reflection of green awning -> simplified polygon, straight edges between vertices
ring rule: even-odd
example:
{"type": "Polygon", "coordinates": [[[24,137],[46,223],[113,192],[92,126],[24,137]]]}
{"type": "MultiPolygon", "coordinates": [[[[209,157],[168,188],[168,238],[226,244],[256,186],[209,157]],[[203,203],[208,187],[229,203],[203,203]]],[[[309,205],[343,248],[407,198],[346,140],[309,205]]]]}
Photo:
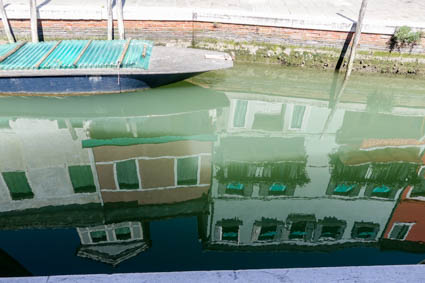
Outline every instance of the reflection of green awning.
{"type": "Polygon", "coordinates": [[[409,139],[407,138],[419,139],[423,134],[423,117],[412,117],[383,114],[360,112],[346,112],[344,118],[343,124],[337,135],[337,142],[341,144],[352,143],[360,143],[363,139],[372,138],[398,138],[409,139]]]}
{"type": "Polygon", "coordinates": [[[258,162],[262,161],[266,162],[283,161],[306,161],[306,155],[304,147],[304,138],[281,138],[269,137],[265,138],[249,137],[228,137],[221,140],[219,151],[224,161],[235,161],[258,162]]]}

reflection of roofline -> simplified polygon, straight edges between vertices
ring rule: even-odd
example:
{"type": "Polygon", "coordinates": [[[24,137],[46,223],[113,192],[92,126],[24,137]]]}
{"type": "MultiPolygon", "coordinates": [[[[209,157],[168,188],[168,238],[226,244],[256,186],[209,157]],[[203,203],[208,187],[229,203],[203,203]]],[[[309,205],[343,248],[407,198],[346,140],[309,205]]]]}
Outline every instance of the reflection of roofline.
{"type": "MultiPolygon", "coordinates": [[[[320,99],[312,99],[312,98],[284,96],[270,94],[254,93],[225,91],[226,96],[230,99],[237,99],[259,101],[267,102],[272,103],[292,103],[302,105],[306,105],[319,107],[328,108],[328,100],[324,98],[320,99]]],[[[393,108],[391,114],[396,115],[421,116],[425,116],[425,110],[412,107],[398,106],[393,108]]],[[[338,105],[338,109],[342,110],[351,111],[366,111],[367,105],[366,103],[358,102],[339,102],[338,105]]]]}
{"type": "Polygon", "coordinates": [[[114,223],[126,221],[141,220],[146,221],[164,219],[183,216],[193,216],[202,214],[208,212],[208,195],[203,195],[202,197],[182,202],[167,204],[138,205],[137,201],[129,202],[105,203],[104,208],[104,214],[106,223],[114,223]]]}
{"type": "Polygon", "coordinates": [[[203,249],[207,250],[218,251],[232,251],[249,252],[278,251],[289,251],[312,252],[328,252],[347,248],[358,247],[378,247],[378,243],[375,241],[357,241],[355,242],[338,242],[331,244],[315,243],[309,243],[306,245],[284,242],[286,243],[266,243],[262,244],[258,243],[251,245],[244,245],[238,244],[232,245],[221,243],[210,243],[208,242],[203,244],[203,249]]]}
{"type": "Polygon", "coordinates": [[[80,246],[77,251],[77,256],[88,258],[95,260],[115,266],[124,261],[137,255],[142,252],[146,250],[150,247],[150,243],[143,240],[126,242],[114,243],[109,243],[97,245],[88,245],[80,246]],[[137,246],[120,253],[120,254],[113,256],[98,251],[90,250],[91,247],[113,246],[118,245],[124,245],[126,244],[138,244],[137,246]]]}
{"type": "Polygon", "coordinates": [[[103,224],[103,212],[101,204],[97,203],[90,203],[81,205],[77,204],[58,206],[48,206],[40,208],[34,208],[22,210],[4,212],[0,213],[0,229],[6,230],[19,229],[42,228],[59,228],[85,226],[90,226],[99,224],[103,224]]]}

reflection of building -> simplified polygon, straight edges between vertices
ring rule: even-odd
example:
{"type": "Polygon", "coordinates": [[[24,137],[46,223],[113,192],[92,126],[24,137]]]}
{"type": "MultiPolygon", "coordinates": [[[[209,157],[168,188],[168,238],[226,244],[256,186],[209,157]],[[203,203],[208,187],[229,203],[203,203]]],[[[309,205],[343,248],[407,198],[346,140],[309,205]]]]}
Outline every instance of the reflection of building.
{"type": "Polygon", "coordinates": [[[206,247],[210,249],[319,249],[328,249],[346,246],[371,244],[376,245],[382,235],[401,190],[417,181],[416,175],[420,162],[418,148],[388,147],[375,147],[381,142],[406,137],[412,139],[420,139],[422,117],[373,114],[352,111],[365,108],[354,104],[343,104],[327,127],[327,132],[322,134],[330,109],[319,101],[304,99],[233,93],[227,93],[232,105],[218,120],[223,129],[220,139],[215,145],[211,211],[208,230],[209,237],[206,247]],[[388,123],[413,125],[400,133],[388,129],[388,123]],[[365,123],[366,116],[371,122],[371,126],[365,123]]]}
{"type": "Polygon", "coordinates": [[[82,126],[69,129],[66,124],[71,126],[69,121],[40,119],[3,119],[0,128],[0,173],[0,211],[8,211],[42,207],[50,205],[59,205],[82,204],[100,202],[96,184],[92,173],[93,165],[90,161],[90,150],[81,147],[81,140],[87,138],[82,126]]]}
{"type": "Polygon", "coordinates": [[[383,237],[383,247],[385,248],[421,252],[425,251],[425,167],[422,167],[419,172],[420,182],[413,186],[407,187],[403,193],[399,202],[393,212],[383,237]]]}
{"type": "MultiPolygon", "coordinates": [[[[59,118],[49,120],[42,118],[0,119],[0,202],[1,206],[0,229],[53,228],[63,228],[76,227],[81,243],[76,255],[114,265],[134,256],[150,247],[149,221],[185,215],[198,217],[198,221],[203,223],[207,207],[207,195],[210,189],[212,144],[215,138],[216,109],[228,105],[228,100],[221,94],[184,84],[175,88],[175,93],[152,90],[156,95],[150,95],[148,90],[143,100],[127,97],[130,109],[116,109],[120,104],[112,97],[113,105],[104,102],[106,98],[95,105],[98,111],[105,109],[110,117],[97,117],[97,113],[87,113],[81,117],[59,118]],[[130,115],[122,117],[128,111],[130,115]]],[[[58,105],[67,115],[76,109],[58,105]]],[[[64,114],[56,108],[51,108],[55,115],[64,114]]],[[[70,98],[67,102],[72,104],[76,98],[70,98]]],[[[86,100],[93,103],[93,97],[86,100]]]]}
{"type": "Polygon", "coordinates": [[[135,256],[149,247],[149,241],[145,238],[148,236],[144,233],[143,224],[139,222],[124,222],[122,223],[112,224],[92,227],[76,228],[80,237],[82,245],[78,250],[77,255],[110,264],[114,266],[127,259],[135,256]]]}

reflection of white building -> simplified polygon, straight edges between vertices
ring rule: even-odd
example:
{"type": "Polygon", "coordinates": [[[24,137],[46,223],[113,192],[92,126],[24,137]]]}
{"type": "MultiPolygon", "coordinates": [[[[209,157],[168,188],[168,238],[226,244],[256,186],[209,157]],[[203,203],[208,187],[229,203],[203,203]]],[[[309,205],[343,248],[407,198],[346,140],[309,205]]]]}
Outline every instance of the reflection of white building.
{"type": "MultiPolygon", "coordinates": [[[[362,151],[372,151],[361,147],[362,142],[369,142],[372,138],[387,139],[397,134],[388,129],[380,129],[379,125],[385,125],[389,115],[363,113],[367,106],[360,104],[343,104],[335,111],[333,119],[326,125],[330,112],[325,101],[275,96],[235,93],[227,93],[231,103],[230,109],[217,119],[222,128],[221,139],[215,144],[211,212],[208,228],[209,248],[249,248],[271,246],[291,247],[298,249],[321,246],[328,248],[344,245],[375,243],[380,239],[399,195],[406,184],[395,181],[390,193],[379,194],[385,187],[378,183],[385,174],[398,170],[393,163],[410,164],[409,154],[400,149],[370,152],[364,155],[362,151]],[[292,181],[289,175],[280,181],[264,175],[266,165],[272,161],[302,151],[289,144],[285,145],[291,138],[303,139],[305,164],[292,172],[305,170],[308,181],[293,188],[285,182],[292,181]],[[240,148],[256,139],[262,139],[246,157],[233,158],[238,155],[238,148],[234,147],[229,150],[228,139],[240,139],[240,148]],[[239,163],[246,162],[248,169],[243,171],[239,170],[239,179],[222,177],[233,168],[223,166],[225,158],[239,163]],[[355,173],[363,174],[358,182],[352,186],[345,180],[347,168],[355,173]],[[330,162],[330,153],[342,160],[342,171],[330,162]],[[352,122],[369,119],[373,125],[362,124],[352,128],[352,122]],[[340,150],[344,144],[351,146],[349,157],[340,150]],[[243,160],[253,155],[262,161],[243,160]],[[365,172],[357,170],[359,165],[366,168],[365,172]],[[350,129],[358,131],[350,137],[350,129]],[[274,144],[273,139],[280,138],[279,142],[274,144]],[[359,164],[359,155],[363,158],[359,164]]],[[[391,115],[391,123],[410,124],[411,128],[401,135],[416,139],[420,135],[419,122],[425,114],[413,109],[393,108],[394,113],[404,113],[405,117],[391,115]]],[[[404,177],[412,175],[410,169],[418,167],[416,159],[406,171],[404,177]]]]}
{"type": "Polygon", "coordinates": [[[100,202],[96,181],[92,173],[93,165],[90,159],[90,150],[81,148],[81,140],[87,138],[81,121],[73,121],[38,119],[3,119],[0,128],[0,211],[20,210],[30,208],[37,208],[49,205],[86,204],[86,203],[100,202]]]}
{"type": "Polygon", "coordinates": [[[149,242],[144,234],[144,225],[140,222],[124,222],[120,223],[91,227],[77,228],[77,230],[82,244],[78,250],[77,255],[113,265],[114,266],[125,260],[135,256],[149,247],[149,242]]]}

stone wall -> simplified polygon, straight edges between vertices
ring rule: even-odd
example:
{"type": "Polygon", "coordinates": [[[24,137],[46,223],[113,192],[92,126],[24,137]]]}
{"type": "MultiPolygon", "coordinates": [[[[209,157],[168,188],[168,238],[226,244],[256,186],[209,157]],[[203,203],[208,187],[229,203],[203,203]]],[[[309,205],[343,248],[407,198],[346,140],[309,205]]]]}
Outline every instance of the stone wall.
{"type": "MultiPolygon", "coordinates": [[[[179,42],[188,45],[207,40],[266,43],[287,45],[321,47],[341,48],[350,33],[342,31],[320,30],[280,27],[205,22],[179,21],[153,21],[129,20],[124,23],[127,37],[155,40],[158,44],[165,44],[179,42]]],[[[106,28],[107,24],[105,20],[44,20],[39,20],[39,30],[44,40],[55,39],[106,39],[106,28]]],[[[385,34],[363,33],[360,42],[360,49],[384,50],[388,52],[391,35],[385,34]]],[[[18,40],[30,39],[30,20],[21,19],[19,20],[11,20],[10,23],[18,40]]],[[[421,43],[410,50],[405,51],[416,53],[425,53],[425,38],[421,43]]],[[[6,39],[3,28],[0,22],[0,38],[6,39]]],[[[115,21],[115,36],[117,36],[117,25],[115,21]]]]}

